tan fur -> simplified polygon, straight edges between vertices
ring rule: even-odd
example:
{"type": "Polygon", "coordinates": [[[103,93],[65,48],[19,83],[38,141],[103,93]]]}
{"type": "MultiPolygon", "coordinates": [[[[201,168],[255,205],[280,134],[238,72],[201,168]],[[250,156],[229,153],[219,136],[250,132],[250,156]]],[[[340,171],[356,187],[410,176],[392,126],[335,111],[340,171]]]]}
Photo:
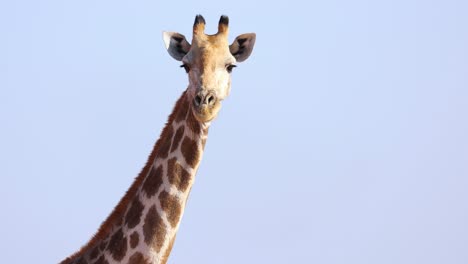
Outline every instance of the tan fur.
{"type": "Polygon", "coordinates": [[[194,25],[194,33],[192,39],[191,49],[183,61],[186,64],[192,69],[189,73],[189,77],[194,90],[190,92],[194,94],[202,90],[211,91],[215,91],[218,99],[214,105],[210,107],[204,107],[200,109],[195,109],[195,117],[201,122],[208,122],[213,120],[217,115],[221,107],[222,100],[228,96],[230,91],[230,75],[226,70],[226,65],[235,64],[235,58],[230,54],[228,39],[228,26],[224,24],[219,24],[217,33],[213,35],[208,35],[201,31],[201,24],[194,25]]]}

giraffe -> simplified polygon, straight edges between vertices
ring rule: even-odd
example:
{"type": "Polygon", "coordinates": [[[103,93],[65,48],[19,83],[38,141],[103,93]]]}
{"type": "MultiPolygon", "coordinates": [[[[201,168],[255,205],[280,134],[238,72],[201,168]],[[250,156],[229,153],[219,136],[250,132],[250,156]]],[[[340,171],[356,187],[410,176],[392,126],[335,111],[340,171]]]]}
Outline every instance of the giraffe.
{"type": "Polygon", "coordinates": [[[190,191],[201,160],[211,121],[217,116],[223,100],[229,95],[231,86],[231,72],[238,62],[246,60],[252,52],[256,37],[255,33],[240,34],[230,46],[228,42],[228,17],[223,15],[219,21],[217,34],[211,35],[204,34],[205,20],[201,15],[197,15],[194,21],[192,43],[190,44],[182,34],[174,32],[163,32],[163,37],[167,51],[175,60],[182,61],[182,66],[188,74],[189,85],[177,101],[159,138],[155,144],[146,164],[129,189],[89,242],[78,251],[61,262],[61,264],[99,264],[122,263],[138,264],[155,263],[166,263],[172,248],[190,191]]]}

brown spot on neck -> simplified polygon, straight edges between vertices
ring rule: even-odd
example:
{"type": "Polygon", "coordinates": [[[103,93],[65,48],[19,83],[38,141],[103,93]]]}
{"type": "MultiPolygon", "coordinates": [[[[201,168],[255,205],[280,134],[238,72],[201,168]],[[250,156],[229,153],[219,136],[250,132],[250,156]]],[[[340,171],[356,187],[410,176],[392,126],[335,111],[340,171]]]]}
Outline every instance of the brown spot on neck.
{"type": "Polygon", "coordinates": [[[187,94],[185,91],[184,93],[179,101],[177,102],[176,107],[178,110],[174,118],[174,119],[177,123],[183,121],[187,118],[187,114],[189,110],[189,103],[187,98],[187,94]]]}
{"type": "Polygon", "coordinates": [[[143,226],[143,230],[144,240],[147,245],[154,247],[156,252],[160,252],[162,245],[163,245],[166,233],[166,227],[160,215],[158,215],[155,204],[149,210],[145,218],[145,222],[143,226]]]}
{"type": "Polygon", "coordinates": [[[130,246],[132,249],[138,246],[139,242],[139,235],[135,230],[130,237],[130,246]]]}
{"type": "Polygon", "coordinates": [[[158,156],[163,159],[167,158],[171,144],[171,140],[173,136],[174,132],[174,131],[171,124],[167,124],[162,133],[161,138],[165,138],[164,139],[158,149],[158,156]]]}
{"type": "Polygon", "coordinates": [[[181,216],[182,210],[182,206],[178,198],[165,191],[162,191],[158,197],[162,208],[165,212],[167,216],[167,218],[172,227],[175,228],[179,222],[181,216]]]}
{"type": "Polygon", "coordinates": [[[162,165],[161,165],[156,168],[156,169],[152,168],[145,181],[143,184],[142,189],[146,194],[148,198],[149,198],[154,195],[155,195],[160,186],[163,182],[163,170],[162,165]]]}
{"type": "Polygon", "coordinates": [[[193,169],[196,166],[199,160],[200,156],[200,151],[199,151],[197,142],[187,137],[185,137],[182,142],[181,150],[184,157],[188,165],[190,165],[193,169]]]}
{"type": "Polygon", "coordinates": [[[180,142],[184,134],[184,126],[182,126],[178,128],[174,136],[171,149],[171,153],[178,149],[179,145],[180,142]]]}
{"type": "Polygon", "coordinates": [[[129,259],[129,260],[128,264],[150,264],[150,262],[144,257],[142,253],[138,252],[135,252],[129,259]]]}
{"type": "Polygon", "coordinates": [[[128,228],[132,228],[139,224],[140,223],[141,217],[144,207],[143,205],[138,198],[137,196],[133,201],[125,217],[125,221],[128,228]]]}
{"type": "Polygon", "coordinates": [[[99,247],[96,246],[91,252],[89,258],[91,261],[98,257],[100,252],[99,247]]]}
{"type": "Polygon", "coordinates": [[[124,234],[121,228],[115,232],[112,236],[109,242],[107,249],[111,254],[114,259],[118,261],[121,261],[125,255],[127,251],[127,239],[124,234]]]}
{"type": "Polygon", "coordinates": [[[176,158],[173,158],[167,161],[167,172],[168,178],[170,183],[176,187],[179,191],[185,192],[189,186],[190,184],[192,175],[186,170],[178,163],[176,158]]]}
{"type": "Polygon", "coordinates": [[[107,246],[108,242],[106,241],[102,241],[99,247],[99,248],[102,252],[107,246]]]}
{"type": "Polygon", "coordinates": [[[194,115],[191,111],[191,109],[188,111],[190,111],[187,117],[186,124],[189,128],[194,134],[199,135],[201,132],[201,126],[200,121],[197,120],[194,115]]]}

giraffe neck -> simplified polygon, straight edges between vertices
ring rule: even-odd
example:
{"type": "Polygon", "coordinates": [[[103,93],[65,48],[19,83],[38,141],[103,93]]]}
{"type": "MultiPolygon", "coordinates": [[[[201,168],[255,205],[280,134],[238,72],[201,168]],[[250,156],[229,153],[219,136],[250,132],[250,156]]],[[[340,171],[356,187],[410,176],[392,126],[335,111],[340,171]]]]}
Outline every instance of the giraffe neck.
{"type": "Polygon", "coordinates": [[[177,102],[145,166],[130,188],[90,242],[79,251],[60,263],[165,263],[171,250],[184,210],[202,155],[208,132],[209,123],[202,123],[194,118],[191,108],[191,104],[187,98],[187,92],[184,92],[177,102]]]}
{"type": "MultiPolygon", "coordinates": [[[[167,138],[164,145],[159,150],[160,154],[156,158],[141,188],[140,197],[144,207],[140,223],[141,237],[144,241],[141,251],[149,253],[144,257],[156,263],[165,263],[171,250],[185,207],[202,155],[207,136],[209,124],[197,122],[190,108],[183,107],[174,120],[169,122],[163,132],[160,140],[167,138]]],[[[184,97],[185,105],[191,105],[184,97]]]]}

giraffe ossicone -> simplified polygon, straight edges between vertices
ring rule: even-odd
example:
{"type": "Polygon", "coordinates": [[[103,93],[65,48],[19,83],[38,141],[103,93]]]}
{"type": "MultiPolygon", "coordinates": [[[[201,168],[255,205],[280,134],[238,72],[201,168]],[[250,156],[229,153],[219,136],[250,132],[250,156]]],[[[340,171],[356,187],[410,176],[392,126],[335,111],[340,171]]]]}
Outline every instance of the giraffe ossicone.
{"type": "Polygon", "coordinates": [[[237,37],[232,44],[228,44],[228,28],[229,20],[227,16],[221,16],[216,35],[205,35],[205,20],[201,15],[197,15],[193,27],[193,36],[190,44],[182,34],[174,32],[164,32],[163,37],[168,53],[175,59],[181,62],[188,75],[189,85],[178,100],[150,155],[146,164],[127,192],[90,241],[77,252],[61,262],[63,264],[96,264],[127,263],[131,264],[166,263],[174,242],[175,238],[194,179],[201,160],[211,121],[216,117],[221,107],[221,102],[229,95],[231,86],[231,72],[238,62],[246,60],[252,52],[256,37],[254,33],[243,34],[237,37]]]}

